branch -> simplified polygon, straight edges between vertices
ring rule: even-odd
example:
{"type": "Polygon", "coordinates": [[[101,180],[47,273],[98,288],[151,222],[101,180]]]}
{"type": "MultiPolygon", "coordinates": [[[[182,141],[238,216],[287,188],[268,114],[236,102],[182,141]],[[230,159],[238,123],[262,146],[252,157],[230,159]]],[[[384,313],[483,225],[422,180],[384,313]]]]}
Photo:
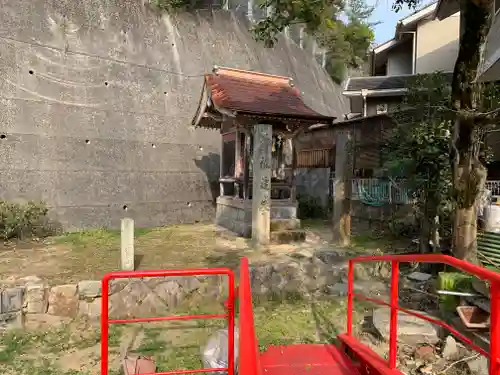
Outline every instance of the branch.
{"type": "Polygon", "coordinates": [[[496,108],[496,109],[487,112],[479,113],[473,113],[474,122],[478,125],[484,125],[493,124],[499,122],[500,122],[500,108],[496,108]]]}

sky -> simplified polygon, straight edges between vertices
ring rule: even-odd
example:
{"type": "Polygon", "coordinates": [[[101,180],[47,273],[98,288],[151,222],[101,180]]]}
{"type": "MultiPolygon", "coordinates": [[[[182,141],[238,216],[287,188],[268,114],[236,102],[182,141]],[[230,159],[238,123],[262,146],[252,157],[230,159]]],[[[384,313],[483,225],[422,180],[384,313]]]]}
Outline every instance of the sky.
{"type": "MultiPolygon", "coordinates": [[[[375,10],[372,16],[372,22],[381,22],[375,28],[375,41],[377,45],[393,38],[396,24],[399,20],[409,15],[415,11],[405,7],[397,13],[391,9],[393,1],[391,0],[369,0],[366,2],[370,5],[375,5],[375,10]]],[[[433,1],[422,1],[419,7],[420,9],[433,1]]]]}

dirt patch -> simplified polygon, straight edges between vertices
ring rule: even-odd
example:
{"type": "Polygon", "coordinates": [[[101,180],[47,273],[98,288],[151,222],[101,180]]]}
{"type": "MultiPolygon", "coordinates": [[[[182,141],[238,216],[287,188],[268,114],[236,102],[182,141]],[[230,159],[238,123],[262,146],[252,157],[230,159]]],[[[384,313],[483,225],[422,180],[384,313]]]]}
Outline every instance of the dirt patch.
{"type": "MultiPolygon", "coordinates": [[[[320,221],[304,221],[304,227],[307,233],[306,241],[302,243],[269,246],[258,250],[253,249],[249,239],[238,237],[211,224],[177,225],[152,229],[137,229],[135,235],[136,268],[140,270],[149,269],[174,269],[196,267],[213,267],[224,266],[234,268],[238,267],[241,257],[246,256],[253,262],[276,262],[297,254],[312,256],[315,252],[327,250],[341,253],[360,254],[380,249],[391,252],[399,245],[377,238],[358,236],[353,237],[353,246],[347,249],[336,246],[332,240],[331,223],[320,221]]],[[[0,247],[0,273],[4,282],[35,275],[53,284],[70,283],[90,279],[100,279],[105,273],[120,270],[120,235],[119,231],[94,230],[85,232],[73,233],[36,242],[12,243],[0,247]]]]}

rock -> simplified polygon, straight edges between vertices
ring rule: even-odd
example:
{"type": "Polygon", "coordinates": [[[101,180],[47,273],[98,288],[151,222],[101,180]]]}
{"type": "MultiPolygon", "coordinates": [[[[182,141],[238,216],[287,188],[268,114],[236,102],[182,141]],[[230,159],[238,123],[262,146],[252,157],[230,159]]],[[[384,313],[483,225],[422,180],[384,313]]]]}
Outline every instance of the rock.
{"type": "Polygon", "coordinates": [[[23,308],[23,300],[24,288],[15,287],[17,288],[10,288],[3,291],[1,296],[0,313],[9,313],[19,311],[23,308]]]}
{"type": "Polygon", "coordinates": [[[101,283],[100,281],[92,280],[85,280],[87,281],[82,281],[78,283],[78,291],[80,298],[93,298],[100,297],[101,295],[101,283]]]}
{"type": "Polygon", "coordinates": [[[101,315],[101,310],[102,300],[99,298],[94,299],[96,300],[90,301],[81,300],[79,301],[78,310],[78,314],[79,316],[87,318],[91,320],[95,320],[99,318],[101,315]]]}
{"type": "Polygon", "coordinates": [[[14,312],[4,313],[0,314],[0,329],[4,329],[8,330],[13,329],[23,329],[24,327],[24,317],[22,311],[16,311],[18,312],[14,312]]]}
{"type": "Polygon", "coordinates": [[[434,360],[435,358],[434,352],[434,348],[428,345],[424,345],[416,349],[414,353],[414,358],[417,360],[422,360],[426,362],[430,362],[434,360]]]}
{"type": "MultiPolygon", "coordinates": [[[[419,318],[403,313],[398,313],[398,339],[403,343],[408,345],[429,344],[433,345],[439,342],[438,331],[432,324],[419,318]]],[[[382,337],[389,338],[390,326],[390,309],[382,307],[374,310],[373,315],[373,324],[382,337]]]]}
{"type": "Polygon", "coordinates": [[[334,296],[337,296],[342,297],[347,295],[348,291],[348,284],[344,283],[337,283],[331,286],[327,286],[327,289],[328,293],[334,296]]]}
{"type": "Polygon", "coordinates": [[[128,284],[132,280],[128,279],[111,279],[109,283],[108,291],[108,295],[110,295],[121,292],[128,284]]]}
{"type": "Polygon", "coordinates": [[[43,314],[47,312],[48,306],[48,288],[45,284],[32,282],[26,285],[25,294],[25,298],[24,302],[25,308],[26,313],[31,314],[43,314]]]}
{"type": "Polygon", "coordinates": [[[468,361],[467,362],[470,372],[474,375],[488,375],[489,371],[488,364],[488,359],[485,357],[480,355],[472,360],[468,361]]]}
{"type": "Polygon", "coordinates": [[[429,365],[424,367],[419,368],[419,373],[425,375],[430,375],[434,374],[433,367],[429,365]]]}
{"type": "Polygon", "coordinates": [[[158,298],[160,298],[168,307],[172,309],[178,306],[182,300],[183,294],[183,290],[177,282],[173,281],[166,281],[156,286],[154,292],[158,298]]]}
{"type": "Polygon", "coordinates": [[[354,267],[354,273],[355,281],[359,280],[364,281],[366,281],[370,279],[370,276],[368,272],[363,264],[357,263],[355,263],[353,269],[354,267]]]}
{"type": "Polygon", "coordinates": [[[442,372],[448,365],[448,361],[443,358],[439,358],[433,365],[433,369],[438,373],[442,372]]]}
{"type": "MultiPolygon", "coordinates": [[[[373,282],[361,281],[354,284],[354,292],[368,296],[379,296],[383,294],[387,294],[387,288],[384,283],[375,281],[373,282]]],[[[338,282],[331,286],[327,286],[326,289],[330,295],[339,296],[346,296],[348,292],[348,284],[343,282],[338,282]]]]}
{"type": "Polygon", "coordinates": [[[72,284],[63,285],[52,287],[49,293],[49,302],[48,313],[52,315],[67,317],[76,317],[78,310],[78,304],[79,300],[77,290],[77,285],[72,284]]]}
{"type": "Polygon", "coordinates": [[[407,277],[408,279],[419,282],[424,282],[429,280],[432,276],[432,275],[426,273],[418,272],[414,272],[407,275],[407,277]]]}
{"type": "Polygon", "coordinates": [[[312,251],[307,249],[300,249],[300,250],[295,252],[290,255],[293,258],[302,259],[304,258],[309,259],[313,257],[314,255],[312,251]]]}
{"type": "Polygon", "coordinates": [[[454,361],[460,359],[461,355],[460,354],[459,348],[456,341],[452,336],[448,336],[446,339],[443,349],[442,354],[443,358],[449,361],[454,361]]]}

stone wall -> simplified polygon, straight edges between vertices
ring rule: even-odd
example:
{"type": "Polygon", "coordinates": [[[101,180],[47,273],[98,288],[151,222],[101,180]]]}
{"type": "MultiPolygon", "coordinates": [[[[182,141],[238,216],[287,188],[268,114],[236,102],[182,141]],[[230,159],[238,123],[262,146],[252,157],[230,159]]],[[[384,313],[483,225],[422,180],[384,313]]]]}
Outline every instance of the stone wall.
{"type": "MultiPolygon", "coordinates": [[[[227,282],[224,277],[205,276],[203,277],[178,277],[139,279],[120,279],[111,281],[109,291],[109,316],[113,319],[170,315],[181,312],[187,313],[192,306],[200,306],[208,301],[218,304],[222,307],[227,295],[227,282]]],[[[0,327],[9,328],[20,328],[31,319],[43,315],[70,319],[81,318],[96,320],[100,317],[102,298],[101,282],[96,280],[88,280],[73,284],[49,286],[46,282],[34,276],[4,283],[1,291],[0,316],[0,327]]],[[[254,297],[289,296],[304,298],[332,295],[342,295],[346,293],[347,267],[346,258],[337,252],[325,252],[315,256],[272,264],[259,264],[251,266],[251,284],[254,297]]],[[[361,280],[366,279],[367,272],[362,268],[356,268],[356,276],[361,280]]],[[[368,288],[375,287],[374,283],[370,281],[368,288]]]]}
{"type": "MultiPolygon", "coordinates": [[[[232,231],[244,237],[251,237],[252,219],[252,201],[229,197],[222,196],[217,198],[216,202],[217,206],[216,211],[216,224],[232,231]]],[[[297,219],[297,205],[299,204],[285,201],[271,201],[271,220],[276,219],[297,219]]]]}

